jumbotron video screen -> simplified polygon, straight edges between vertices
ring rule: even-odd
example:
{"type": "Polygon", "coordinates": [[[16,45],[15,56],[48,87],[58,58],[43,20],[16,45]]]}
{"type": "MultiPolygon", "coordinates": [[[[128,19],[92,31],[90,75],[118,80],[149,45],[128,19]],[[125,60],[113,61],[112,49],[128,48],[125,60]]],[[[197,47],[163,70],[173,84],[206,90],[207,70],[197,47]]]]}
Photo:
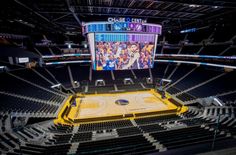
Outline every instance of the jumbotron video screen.
{"type": "Polygon", "coordinates": [[[155,48],[157,36],[154,34],[147,34],[125,33],[95,33],[94,36],[95,47],[94,48],[95,52],[94,56],[93,69],[96,70],[115,70],[136,69],[145,69],[152,68],[154,61],[155,48]]]}

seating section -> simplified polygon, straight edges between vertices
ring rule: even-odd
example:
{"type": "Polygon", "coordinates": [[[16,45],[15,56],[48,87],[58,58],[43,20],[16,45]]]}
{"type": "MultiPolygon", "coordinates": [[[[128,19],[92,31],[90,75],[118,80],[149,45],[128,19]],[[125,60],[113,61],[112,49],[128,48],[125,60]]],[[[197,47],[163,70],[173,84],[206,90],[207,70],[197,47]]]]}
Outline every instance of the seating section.
{"type": "Polygon", "coordinates": [[[162,78],[167,79],[169,79],[169,75],[173,72],[176,67],[176,65],[172,64],[168,64],[165,70],[164,74],[162,78]]]}
{"type": "MultiPolygon", "coordinates": [[[[31,117],[27,120],[27,124],[25,125],[28,125],[42,122],[45,121],[52,120],[56,117],[46,117],[48,118],[42,117],[31,117]]],[[[12,120],[18,118],[16,117],[12,117],[12,120]]]]}
{"type": "Polygon", "coordinates": [[[136,118],[135,121],[138,125],[148,124],[157,123],[165,122],[169,121],[176,120],[180,119],[180,117],[174,114],[173,115],[169,115],[157,116],[142,118],[136,118]]]}
{"type": "Polygon", "coordinates": [[[61,133],[59,132],[66,133],[71,133],[73,129],[73,126],[58,124],[54,124],[56,125],[53,125],[49,127],[48,128],[49,131],[54,132],[58,132],[61,133]]]}
{"type": "Polygon", "coordinates": [[[193,118],[189,119],[182,120],[178,121],[181,122],[189,126],[192,126],[204,124],[214,124],[214,122],[212,122],[212,121],[201,118],[193,118]]]}
{"type": "Polygon", "coordinates": [[[116,130],[119,136],[126,136],[138,134],[141,134],[141,130],[139,128],[135,127],[130,127],[126,128],[120,128],[116,130]]]}
{"type": "Polygon", "coordinates": [[[203,97],[212,96],[226,92],[235,90],[235,86],[233,85],[232,84],[233,79],[234,80],[236,76],[236,72],[232,71],[234,72],[231,72],[227,73],[219,78],[208,83],[202,86],[192,90],[193,91],[189,91],[188,93],[195,96],[199,98],[199,97],[203,97]]]}
{"type": "Polygon", "coordinates": [[[106,81],[108,81],[112,79],[111,75],[111,71],[93,71],[92,74],[92,80],[102,79],[106,81]]]}
{"type": "Polygon", "coordinates": [[[63,135],[54,135],[53,140],[55,145],[56,144],[69,143],[70,140],[72,136],[72,134],[65,134],[63,135]]]}
{"type": "Polygon", "coordinates": [[[153,132],[165,130],[163,127],[158,124],[149,124],[151,125],[147,125],[139,126],[142,131],[150,133],[153,132]]]}
{"type": "Polygon", "coordinates": [[[113,120],[122,119],[123,117],[123,115],[116,115],[112,116],[108,116],[98,117],[86,118],[82,118],[71,120],[75,123],[76,123],[91,122],[102,121],[113,120]]]}
{"type": "MultiPolygon", "coordinates": [[[[10,146],[11,148],[15,148],[16,146],[16,145],[11,139],[7,139],[9,138],[4,135],[0,135],[0,149],[7,151],[9,150],[9,148],[5,146],[10,146]]],[[[14,140],[16,140],[15,138],[14,140]]]]}
{"type": "MultiPolygon", "coordinates": [[[[200,127],[201,126],[193,126],[195,127],[191,127],[175,130],[168,130],[170,131],[152,133],[151,136],[152,136],[166,147],[167,147],[168,150],[183,147],[199,144],[203,144],[212,143],[212,138],[214,134],[214,132],[210,131],[200,127]]],[[[231,139],[230,137],[226,137],[226,133],[222,134],[221,134],[218,132],[217,131],[216,141],[222,140],[231,139]]]]}
{"type": "Polygon", "coordinates": [[[51,114],[55,115],[61,103],[64,101],[65,97],[60,91],[55,91],[50,88],[50,82],[49,82],[38,75],[32,70],[28,69],[17,70],[9,73],[1,73],[0,80],[1,80],[0,85],[1,85],[0,90],[0,98],[1,102],[0,111],[7,113],[17,112],[26,113],[33,115],[36,113],[42,116],[46,116],[47,114],[51,114]]]}
{"type": "Polygon", "coordinates": [[[71,88],[72,87],[70,79],[69,74],[67,67],[68,66],[59,66],[55,67],[49,67],[47,68],[55,77],[61,84],[67,88],[71,88]]]}
{"type": "Polygon", "coordinates": [[[92,132],[85,132],[81,133],[78,133],[74,134],[74,135],[71,140],[72,143],[75,142],[90,141],[92,138],[92,132]]]}
{"type": "Polygon", "coordinates": [[[179,66],[178,68],[172,76],[171,79],[173,79],[172,84],[168,85],[166,90],[169,94],[176,95],[177,93],[177,98],[183,101],[185,101],[194,100],[198,98],[202,98],[216,95],[220,95],[221,93],[225,93],[236,90],[235,89],[235,85],[234,87],[231,82],[236,76],[235,71],[227,72],[223,72],[220,70],[214,70],[210,68],[199,67],[194,70],[194,67],[189,66],[185,66],[188,71],[184,70],[184,66],[179,66]],[[187,76],[178,81],[177,80],[185,75],[187,75],[187,76]],[[182,91],[190,89],[190,88],[194,88],[190,90],[182,93],[181,94],[182,91]]]}
{"type": "Polygon", "coordinates": [[[88,92],[89,94],[104,93],[115,91],[114,86],[115,85],[107,85],[105,86],[89,86],[88,88],[88,92]]]}
{"type": "Polygon", "coordinates": [[[21,69],[23,70],[18,70],[11,72],[13,74],[19,77],[34,83],[40,85],[40,86],[44,86],[46,88],[50,88],[51,84],[47,81],[38,75],[31,69],[21,69]],[[39,80],[36,80],[37,79],[39,80]]]}
{"type": "Polygon", "coordinates": [[[196,99],[196,97],[190,94],[186,93],[183,93],[179,95],[178,94],[177,98],[183,101],[187,101],[196,99]]]}
{"type": "Polygon", "coordinates": [[[104,122],[96,123],[82,124],[79,126],[79,130],[80,132],[87,131],[92,131],[101,130],[110,129],[117,128],[126,127],[133,126],[131,122],[129,121],[131,120],[122,120],[118,121],[112,121],[104,122]]]}
{"type": "Polygon", "coordinates": [[[181,78],[187,74],[195,68],[197,67],[193,65],[189,65],[181,64],[183,65],[179,65],[177,69],[172,75],[170,78],[172,80],[170,84],[173,84],[174,83],[181,78]]]}
{"type": "Polygon", "coordinates": [[[45,100],[47,101],[54,100],[55,97],[58,98],[56,97],[60,98],[58,102],[59,102],[65,98],[63,97],[57,93],[49,90],[46,90],[31,84],[23,81],[12,76],[6,73],[2,73],[0,77],[0,82],[1,88],[0,86],[0,91],[12,93],[25,96],[32,97],[39,99],[45,100]],[[15,89],[12,89],[13,88],[15,89]],[[35,93],[32,93],[33,92],[35,93]]]}
{"type": "Polygon", "coordinates": [[[52,139],[49,139],[50,142],[54,144],[72,143],[79,142],[87,141],[91,141],[92,139],[92,132],[84,132],[82,133],[77,133],[71,134],[73,133],[68,134],[62,133],[64,134],[58,134],[54,135],[52,139]]]}
{"type": "Polygon", "coordinates": [[[168,88],[166,91],[171,94],[176,94],[180,92],[181,92],[181,90],[177,88],[176,89],[173,85],[172,87],[168,88]]]}
{"type": "Polygon", "coordinates": [[[5,114],[3,115],[4,114],[0,114],[0,125],[1,129],[0,127],[0,132],[5,132],[6,130],[5,124],[6,126],[6,121],[9,116],[5,114]]]}
{"type": "Polygon", "coordinates": [[[141,70],[133,70],[133,71],[138,79],[141,79],[145,78],[150,77],[149,70],[147,69],[143,69],[141,70]]]}
{"type": "Polygon", "coordinates": [[[87,81],[89,79],[90,65],[83,66],[79,64],[71,64],[70,66],[73,77],[74,80],[77,81],[82,82],[80,81],[85,81],[85,80],[87,81]]]}
{"type": "MultiPolygon", "coordinates": [[[[120,91],[134,91],[146,88],[154,88],[153,84],[147,84],[146,80],[145,78],[149,76],[149,71],[145,70],[141,72],[141,70],[134,70],[134,73],[138,79],[135,79],[131,71],[114,71],[114,76],[120,78],[113,81],[111,78],[111,71],[106,71],[97,72],[93,71],[93,80],[89,82],[88,80],[86,82],[86,77],[88,78],[89,74],[89,69],[87,66],[83,66],[85,69],[83,70],[79,70],[80,66],[77,67],[73,65],[71,67],[74,80],[80,80],[81,87],[76,90],[91,94],[92,93],[104,93],[116,91],[116,88],[120,91]],[[119,77],[121,73],[123,78],[131,77],[135,84],[128,85],[124,85],[122,78],[119,77]],[[101,79],[99,78],[105,79],[106,86],[95,86],[95,79],[101,79]],[[82,71],[80,76],[77,71],[82,71]],[[87,74],[84,78],[83,76],[87,74]],[[116,87],[114,85],[116,83],[116,87]],[[88,89],[86,88],[88,85],[88,89]]],[[[182,64],[177,67],[174,65],[163,64],[159,63],[154,65],[156,66],[152,69],[152,73],[154,78],[154,82],[155,84],[157,78],[169,78],[173,81],[167,86],[167,92],[173,95],[202,83],[206,82],[211,79],[223,73],[222,71],[214,69],[201,66],[197,67],[193,65],[186,65],[182,64]],[[186,75],[188,75],[182,79],[179,81],[177,81],[181,78],[186,75]],[[176,83],[173,85],[171,84],[176,83]]],[[[177,96],[180,100],[187,101],[196,99],[200,97],[206,97],[212,95],[212,94],[208,95],[207,93],[210,93],[210,91],[206,91],[206,93],[203,91],[196,91],[200,93],[200,94],[195,95],[195,90],[202,88],[206,90],[206,86],[208,86],[208,83],[194,89],[189,92],[184,93],[177,96]]],[[[209,82],[210,84],[217,80],[217,84],[220,83],[218,79],[209,82]]],[[[231,77],[233,78],[236,76],[232,75],[231,77]]],[[[225,88],[221,90],[225,92],[225,88]]],[[[217,87],[220,89],[222,87],[217,87]]],[[[223,78],[219,78],[220,80],[223,78]]],[[[234,73],[229,73],[232,74],[234,73]]]]}
{"type": "Polygon", "coordinates": [[[203,55],[218,55],[222,52],[228,47],[230,46],[226,44],[220,45],[221,44],[217,45],[209,45],[205,46],[201,52],[198,54],[203,55]]]}
{"type": "Polygon", "coordinates": [[[37,128],[33,126],[27,127],[29,129],[32,131],[33,131],[37,134],[39,135],[42,134],[40,135],[44,134],[44,132],[37,128]]]}
{"type": "Polygon", "coordinates": [[[53,75],[48,72],[46,72],[48,71],[44,68],[43,68],[38,67],[34,69],[41,74],[43,76],[53,83],[55,84],[58,82],[55,80],[55,76],[54,78],[53,75]]]}
{"type": "Polygon", "coordinates": [[[170,109],[168,110],[157,111],[147,112],[135,113],[135,116],[138,117],[148,116],[157,115],[165,115],[163,114],[167,115],[172,114],[177,112],[177,110],[175,109],[170,109]]]}
{"type": "Polygon", "coordinates": [[[57,112],[58,106],[56,105],[52,105],[44,103],[42,103],[38,101],[34,101],[21,98],[14,97],[5,95],[4,94],[0,94],[0,100],[1,98],[0,107],[0,111],[9,112],[7,113],[15,112],[30,113],[35,112],[39,113],[44,112],[42,113],[53,114],[57,112]]]}
{"type": "MultiPolygon", "coordinates": [[[[188,114],[184,114],[184,118],[173,114],[169,115],[157,116],[142,118],[136,118],[135,121],[138,126],[133,126],[130,120],[122,120],[85,124],[80,124],[78,132],[72,133],[74,127],[60,124],[54,125],[48,128],[48,131],[44,130],[44,132],[49,132],[51,138],[47,139],[44,136],[45,143],[42,145],[37,145],[28,143],[28,140],[43,134],[42,130],[34,126],[21,129],[13,133],[21,136],[21,140],[25,140],[26,144],[20,144],[20,141],[14,136],[8,133],[4,134],[4,136],[0,135],[0,150],[5,151],[12,150],[9,152],[16,154],[67,154],[73,152],[77,154],[141,154],[156,153],[161,151],[155,147],[157,143],[161,145],[163,149],[171,150],[181,148],[192,147],[191,152],[197,152],[200,150],[194,147],[198,145],[204,145],[200,147],[205,149],[205,145],[210,146],[214,133],[214,127],[216,126],[216,122],[199,117],[194,117],[197,116],[189,112],[188,114]],[[116,132],[118,136],[106,137],[102,140],[95,139],[94,135],[104,133],[102,130],[106,130],[105,135],[116,132]],[[174,123],[183,124],[180,128],[176,128],[172,125],[176,124],[174,123]],[[17,148],[19,144],[20,148],[17,148]],[[7,146],[10,146],[10,150],[7,146]]],[[[221,125],[216,133],[216,145],[226,142],[230,144],[230,146],[236,144],[236,141],[228,133],[236,134],[235,128],[231,126],[230,128],[226,127],[236,121],[233,120],[230,122],[226,119],[224,124],[221,125]]]]}
{"type": "Polygon", "coordinates": [[[154,79],[157,78],[162,78],[164,75],[165,70],[168,64],[156,63],[155,63],[153,68],[152,71],[152,75],[154,79]]]}
{"type": "MultiPolygon", "coordinates": [[[[235,136],[236,134],[236,125],[235,127],[236,123],[235,120],[229,117],[223,120],[221,124],[219,124],[218,128],[221,130],[223,130],[227,132],[229,132],[233,135],[235,136]]],[[[214,127],[213,124],[212,127],[214,127]]],[[[234,116],[235,118],[235,113],[234,116]]]]}
{"type": "Polygon", "coordinates": [[[182,115],[186,118],[192,118],[196,116],[197,116],[198,113],[195,113],[191,111],[188,111],[186,112],[182,115]]]}
{"type": "Polygon", "coordinates": [[[132,79],[134,78],[132,72],[129,70],[116,70],[118,71],[113,71],[115,78],[116,79],[133,78],[132,79]]]}
{"type": "Polygon", "coordinates": [[[236,99],[236,91],[235,93],[227,94],[229,95],[220,96],[219,99],[221,99],[226,105],[227,106],[231,106],[236,107],[236,101],[235,103],[236,99]]]}
{"type": "Polygon", "coordinates": [[[111,155],[118,154],[131,154],[129,153],[136,154],[142,154],[149,153],[157,151],[156,149],[155,151],[155,146],[152,146],[142,135],[138,135],[136,136],[131,136],[127,137],[117,138],[106,140],[97,141],[84,143],[80,143],[76,153],[83,155],[84,154],[113,154],[111,155]]]}
{"type": "Polygon", "coordinates": [[[48,91],[46,91],[38,87],[32,85],[26,82],[20,80],[8,74],[4,73],[2,73],[0,77],[1,81],[0,80],[1,86],[0,91],[9,92],[17,94],[22,95],[33,97],[46,100],[50,100],[56,94],[48,91]],[[15,89],[12,89],[13,88],[15,89]],[[28,89],[25,89],[26,88],[28,89]],[[33,92],[35,93],[32,93],[33,92]]]}
{"type": "Polygon", "coordinates": [[[179,103],[179,102],[172,98],[167,99],[172,103],[176,105],[178,107],[182,107],[183,105],[179,103]]]}
{"type": "Polygon", "coordinates": [[[180,88],[178,89],[184,90],[191,87],[196,85],[207,80],[209,80],[209,79],[214,77],[220,74],[219,72],[212,70],[208,69],[207,71],[205,68],[199,67],[191,73],[186,77],[175,85],[175,87],[180,88]],[[208,72],[207,73],[207,74],[204,73],[208,72]]]}
{"type": "Polygon", "coordinates": [[[27,143],[25,146],[21,146],[20,149],[15,149],[14,152],[20,154],[66,154],[69,150],[71,146],[71,144],[55,145],[47,146],[31,144],[27,143]]]}
{"type": "Polygon", "coordinates": [[[117,85],[118,90],[124,90],[122,91],[126,90],[124,91],[130,91],[141,90],[144,88],[138,83],[136,84],[125,85],[121,84],[117,85]]]}

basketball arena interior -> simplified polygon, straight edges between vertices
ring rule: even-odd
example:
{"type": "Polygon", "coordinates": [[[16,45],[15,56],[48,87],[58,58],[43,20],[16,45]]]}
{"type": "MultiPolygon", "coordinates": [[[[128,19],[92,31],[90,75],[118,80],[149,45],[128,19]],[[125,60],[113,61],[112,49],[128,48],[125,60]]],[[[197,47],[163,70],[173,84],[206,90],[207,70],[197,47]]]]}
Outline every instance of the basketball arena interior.
{"type": "Polygon", "coordinates": [[[208,155],[231,155],[236,154],[236,86],[236,24],[236,1],[232,0],[7,0],[0,3],[0,154],[11,155],[43,154],[48,155],[132,155],[154,154],[163,155],[190,155],[195,154],[208,155]]]}

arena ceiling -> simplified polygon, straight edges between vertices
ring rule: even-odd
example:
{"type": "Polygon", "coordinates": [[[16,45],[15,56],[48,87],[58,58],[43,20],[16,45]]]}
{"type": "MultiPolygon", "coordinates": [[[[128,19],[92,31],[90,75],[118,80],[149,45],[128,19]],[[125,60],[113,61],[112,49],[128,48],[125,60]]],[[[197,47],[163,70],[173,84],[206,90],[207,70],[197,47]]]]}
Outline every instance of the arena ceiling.
{"type": "MultiPolygon", "coordinates": [[[[50,32],[54,32],[68,34],[79,34],[82,21],[86,22],[91,21],[105,20],[109,17],[131,17],[147,19],[148,22],[153,23],[159,23],[163,25],[164,30],[170,30],[182,28],[196,24],[218,20],[218,17],[226,16],[235,13],[236,9],[236,0],[32,0],[5,0],[5,3],[2,2],[1,7],[0,27],[3,31],[11,28],[11,25],[20,24],[31,28],[30,30],[35,29],[50,32]]],[[[27,32],[29,30],[23,29],[27,32]]]]}

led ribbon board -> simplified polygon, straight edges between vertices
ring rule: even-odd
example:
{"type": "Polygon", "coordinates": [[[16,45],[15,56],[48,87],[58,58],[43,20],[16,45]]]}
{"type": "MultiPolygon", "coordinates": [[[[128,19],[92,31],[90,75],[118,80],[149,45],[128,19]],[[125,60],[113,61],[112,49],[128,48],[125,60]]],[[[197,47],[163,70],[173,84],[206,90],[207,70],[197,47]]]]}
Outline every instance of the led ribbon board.
{"type": "Polygon", "coordinates": [[[105,32],[131,32],[148,33],[156,34],[160,35],[162,31],[162,29],[161,25],[156,24],[142,23],[121,22],[120,22],[93,22],[89,23],[83,24],[83,28],[82,30],[84,35],[88,33],[105,32]]]}
{"type": "Polygon", "coordinates": [[[129,18],[113,18],[109,17],[107,22],[97,22],[83,23],[83,34],[87,36],[90,47],[91,56],[91,60],[94,70],[113,70],[136,69],[145,69],[153,67],[154,57],[156,49],[156,45],[158,37],[161,33],[162,29],[161,25],[156,24],[152,24],[146,23],[146,20],[129,18]]]}

